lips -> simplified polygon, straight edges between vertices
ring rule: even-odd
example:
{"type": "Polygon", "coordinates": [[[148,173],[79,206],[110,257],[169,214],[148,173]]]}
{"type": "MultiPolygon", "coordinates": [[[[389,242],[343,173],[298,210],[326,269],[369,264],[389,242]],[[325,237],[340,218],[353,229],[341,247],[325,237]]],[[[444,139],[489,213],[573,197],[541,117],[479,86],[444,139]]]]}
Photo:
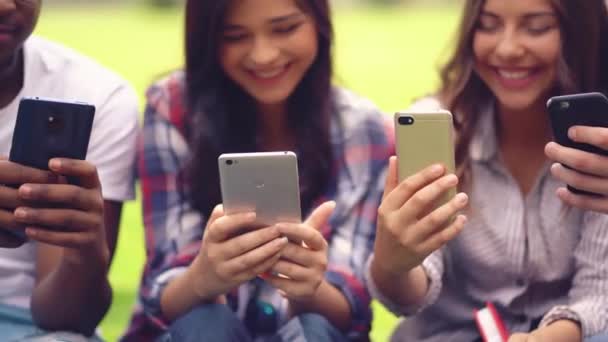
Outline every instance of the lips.
{"type": "Polygon", "coordinates": [[[508,89],[519,89],[524,88],[528,86],[536,80],[540,74],[541,68],[515,68],[495,67],[493,68],[498,80],[502,86],[508,89]]]}
{"type": "Polygon", "coordinates": [[[257,82],[264,85],[271,85],[281,80],[283,76],[287,73],[291,65],[292,64],[288,63],[280,67],[269,69],[265,69],[261,70],[261,69],[256,70],[250,69],[247,70],[248,74],[257,82]]]}

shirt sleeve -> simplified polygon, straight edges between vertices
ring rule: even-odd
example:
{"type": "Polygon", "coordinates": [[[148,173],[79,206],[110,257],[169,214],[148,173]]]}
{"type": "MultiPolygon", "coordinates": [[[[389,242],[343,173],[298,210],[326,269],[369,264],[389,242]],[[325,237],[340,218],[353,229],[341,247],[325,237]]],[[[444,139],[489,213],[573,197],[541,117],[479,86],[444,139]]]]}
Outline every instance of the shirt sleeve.
{"type": "Polygon", "coordinates": [[[429,256],[423,261],[422,266],[429,281],[429,286],[426,294],[421,303],[417,305],[405,306],[398,303],[386,296],[380,291],[371,274],[371,266],[373,255],[370,256],[366,264],[365,271],[365,279],[369,290],[373,298],[376,299],[386,307],[389,311],[398,316],[408,316],[415,315],[436,302],[442,289],[442,279],[444,267],[443,252],[441,248],[429,256]]]}
{"type": "Polygon", "coordinates": [[[134,184],[135,172],[134,168],[139,114],[137,94],[126,82],[119,85],[110,93],[102,104],[97,106],[87,157],[88,161],[92,162],[97,168],[101,184],[104,199],[117,201],[121,202],[135,198],[134,184]]]}
{"type": "Polygon", "coordinates": [[[545,316],[541,322],[540,326],[546,326],[556,321],[564,319],[572,320],[581,324],[583,335],[586,338],[608,331],[608,215],[591,212],[586,212],[581,229],[581,239],[574,253],[576,269],[571,289],[569,293],[569,301],[568,305],[554,307],[545,316]]]}
{"type": "MultiPolygon", "coordinates": [[[[344,164],[349,165],[343,168],[337,182],[336,209],[330,224],[333,228],[330,234],[324,234],[329,242],[329,263],[326,279],[340,291],[350,304],[352,323],[347,333],[349,337],[357,340],[368,336],[371,326],[372,315],[370,307],[371,298],[364,282],[363,271],[365,263],[373,248],[373,242],[375,235],[377,211],[382,195],[387,164],[393,150],[392,137],[386,133],[388,128],[374,119],[349,128],[349,140],[343,148],[344,164]],[[355,182],[345,174],[349,174],[362,182],[355,182]]],[[[373,118],[383,117],[379,112],[374,112],[373,118]]]]}
{"type": "Polygon", "coordinates": [[[148,92],[148,103],[145,111],[143,129],[138,142],[138,165],[143,197],[143,219],[146,241],[146,260],[140,293],[143,309],[150,320],[160,328],[166,327],[167,323],[164,319],[161,311],[160,300],[163,290],[170,281],[185,271],[197,255],[202,235],[202,228],[205,220],[200,213],[192,208],[186,193],[182,170],[189,153],[186,141],[171,117],[173,113],[166,90],[154,86],[148,92]]]}

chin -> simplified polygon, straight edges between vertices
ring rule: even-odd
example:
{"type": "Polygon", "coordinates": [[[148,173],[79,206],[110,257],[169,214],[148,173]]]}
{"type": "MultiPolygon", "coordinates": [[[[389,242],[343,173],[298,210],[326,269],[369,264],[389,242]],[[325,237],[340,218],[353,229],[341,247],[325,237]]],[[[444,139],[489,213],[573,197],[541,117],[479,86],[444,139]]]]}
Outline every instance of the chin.
{"type": "Polygon", "coordinates": [[[514,95],[510,95],[504,96],[497,96],[498,103],[504,108],[511,111],[524,111],[529,110],[538,106],[541,101],[540,97],[535,97],[514,95]]]}

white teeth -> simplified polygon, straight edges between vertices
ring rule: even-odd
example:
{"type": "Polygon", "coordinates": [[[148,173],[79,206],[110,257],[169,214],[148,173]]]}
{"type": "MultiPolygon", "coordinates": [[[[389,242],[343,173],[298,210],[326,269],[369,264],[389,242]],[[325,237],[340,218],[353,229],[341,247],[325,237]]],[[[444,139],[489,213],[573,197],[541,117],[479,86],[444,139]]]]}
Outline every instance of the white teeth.
{"type": "Polygon", "coordinates": [[[499,75],[504,78],[509,79],[523,79],[529,76],[530,75],[530,71],[512,71],[498,70],[499,75]]]}
{"type": "Polygon", "coordinates": [[[260,78],[272,78],[277,76],[282,73],[285,69],[284,67],[282,68],[270,71],[263,72],[255,71],[254,72],[255,75],[260,78]]]}

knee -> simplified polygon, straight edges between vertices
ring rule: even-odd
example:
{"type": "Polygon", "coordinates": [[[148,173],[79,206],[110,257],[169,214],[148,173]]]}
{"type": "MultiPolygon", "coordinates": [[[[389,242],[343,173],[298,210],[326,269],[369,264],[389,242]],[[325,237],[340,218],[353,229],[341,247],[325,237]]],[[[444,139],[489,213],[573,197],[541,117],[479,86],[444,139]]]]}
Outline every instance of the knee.
{"type": "Polygon", "coordinates": [[[239,324],[239,320],[228,306],[221,304],[206,304],[197,307],[173,322],[169,328],[169,334],[174,341],[182,341],[197,340],[213,331],[217,333],[224,329],[230,329],[239,324]]]}

